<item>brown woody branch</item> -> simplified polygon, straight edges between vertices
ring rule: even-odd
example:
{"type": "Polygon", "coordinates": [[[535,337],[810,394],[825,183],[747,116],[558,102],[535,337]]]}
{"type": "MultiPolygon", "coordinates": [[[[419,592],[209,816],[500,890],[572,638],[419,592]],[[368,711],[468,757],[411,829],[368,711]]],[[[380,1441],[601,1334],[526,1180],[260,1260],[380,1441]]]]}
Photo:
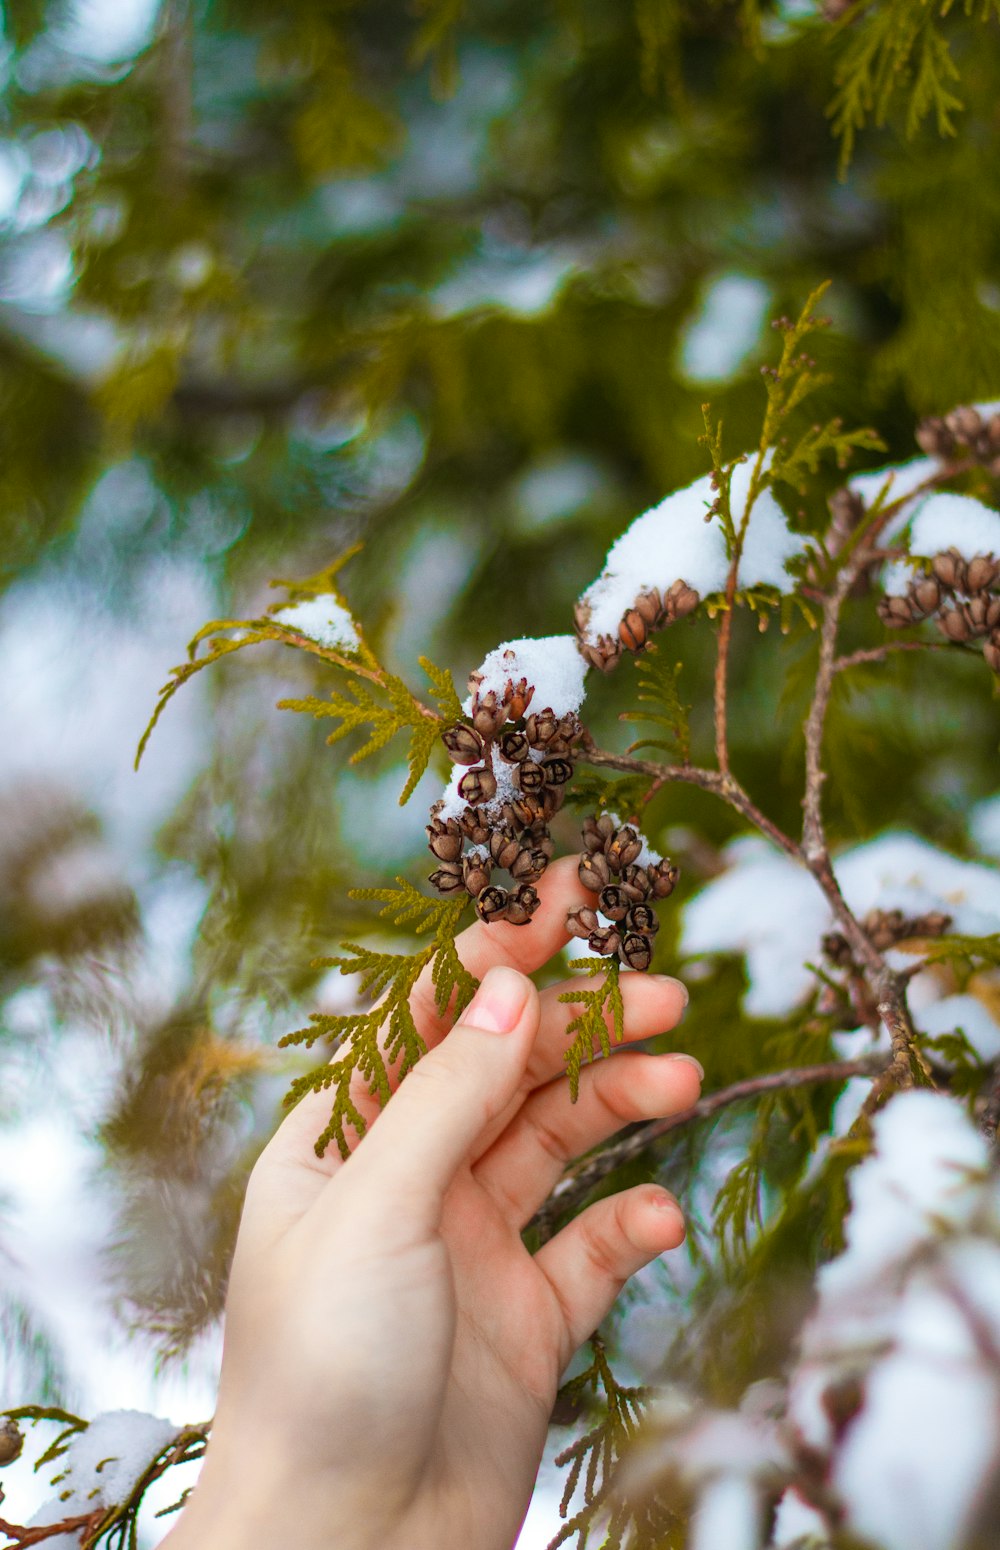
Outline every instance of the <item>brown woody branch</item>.
{"type": "Polygon", "coordinates": [[[607,767],[630,773],[647,775],[660,785],[677,782],[694,785],[719,797],[743,816],[789,855],[800,859],[800,847],[759,809],[747,793],[731,775],[690,765],[664,765],[651,760],[639,759],[627,754],[618,754],[599,749],[591,742],[584,742],[582,759],[596,767],[607,767]]]}
{"type": "Polygon", "coordinates": [[[8,1541],[8,1550],[24,1550],[59,1535],[77,1535],[82,1544],[92,1541],[95,1534],[108,1518],[108,1510],[102,1507],[88,1514],[69,1517],[48,1525],[22,1526],[10,1523],[0,1517],[0,1532],[8,1541]]]}
{"type": "Polygon", "coordinates": [[[889,655],[901,652],[932,651],[944,651],[953,649],[954,643],[919,640],[918,641],[888,642],[878,647],[859,650],[835,660],[832,667],[833,675],[865,664],[876,664],[885,660],[889,655]]]}
{"type": "Polygon", "coordinates": [[[790,1068],[743,1080],[704,1096],[689,1108],[670,1116],[641,1124],[572,1166],[528,1225],[538,1229],[543,1239],[550,1235],[557,1216],[573,1212],[596,1185],[615,1169],[639,1157],[650,1144],[674,1130],[699,1120],[711,1117],[727,1106],[765,1093],[846,1080],[853,1076],[874,1074],[884,1064],[876,1056],[849,1061],[839,1061],[806,1067],[790,1068]]]}
{"type": "Polygon", "coordinates": [[[9,1542],[5,1550],[27,1550],[57,1536],[71,1534],[77,1536],[84,1550],[93,1545],[98,1537],[135,1512],[150,1485],[177,1464],[196,1461],[203,1455],[212,1424],[210,1420],[184,1427],[167,1449],[155,1458],[137,1479],[130,1494],[124,1502],[111,1507],[100,1507],[88,1514],[68,1517],[51,1524],[41,1524],[30,1527],[12,1524],[0,1517],[0,1532],[9,1542]]]}

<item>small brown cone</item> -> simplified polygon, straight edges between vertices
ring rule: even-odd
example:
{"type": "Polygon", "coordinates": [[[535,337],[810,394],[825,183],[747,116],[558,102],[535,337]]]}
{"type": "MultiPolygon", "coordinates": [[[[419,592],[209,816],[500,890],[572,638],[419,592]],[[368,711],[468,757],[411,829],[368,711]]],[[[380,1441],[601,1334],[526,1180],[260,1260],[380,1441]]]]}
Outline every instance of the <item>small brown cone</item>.
{"type": "Polygon", "coordinates": [[[581,857],[579,865],[579,880],[585,888],[594,893],[599,893],[610,882],[611,870],[605,855],[598,853],[581,857]]]}
{"type": "Polygon", "coordinates": [[[458,862],[446,862],[440,868],[430,875],[429,880],[438,892],[446,895],[464,890],[465,884],[462,864],[458,862]]]}
{"type": "Polygon", "coordinates": [[[491,868],[488,860],[472,852],[463,858],[463,879],[466,888],[471,897],[476,898],[489,885],[491,868]]]}
{"type": "Polygon", "coordinates": [[[476,908],[480,918],[488,924],[505,917],[508,905],[508,896],[507,891],[492,884],[481,892],[476,901],[476,908]]]}
{"type": "Polygon", "coordinates": [[[636,933],[629,933],[622,939],[619,949],[619,955],[621,959],[629,968],[642,972],[648,970],[652,959],[652,945],[646,936],[636,933]]]}
{"type": "Polygon", "coordinates": [[[624,890],[614,883],[605,887],[600,893],[598,903],[599,910],[610,920],[616,922],[623,920],[627,913],[632,902],[624,890]]]}
{"type": "Polygon", "coordinates": [[[618,953],[621,943],[621,933],[613,926],[599,927],[589,936],[588,943],[592,951],[603,956],[613,956],[618,953]]]}
{"type": "Polygon", "coordinates": [[[15,1461],[20,1455],[23,1449],[24,1438],[16,1422],[10,1419],[5,1419],[0,1424],[0,1468],[15,1461]]]}
{"type": "Polygon", "coordinates": [[[511,730],[502,734],[499,740],[499,752],[504,761],[508,763],[522,763],[528,756],[529,750],[531,745],[525,731],[511,730]]]}
{"type": "Polygon", "coordinates": [[[635,829],[627,825],[621,828],[608,846],[606,854],[609,865],[614,872],[620,872],[631,863],[635,862],[642,850],[642,843],[635,829]]]}
{"type": "Polygon", "coordinates": [[[649,936],[655,935],[659,928],[659,921],[653,909],[648,905],[640,903],[634,905],[628,912],[625,918],[625,923],[627,931],[649,936]]]}
{"type": "Polygon", "coordinates": [[[511,894],[508,902],[505,919],[512,925],[523,925],[528,923],[540,904],[540,899],[535,889],[528,883],[522,883],[511,894]]]}
{"type": "Polygon", "coordinates": [[[573,937],[585,939],[589,938],[592,933],[600,927],[597,914],[593,909],[586,906],[579,906],[568,912],[566,919],[566,928],[573,937]]]}
{"type": "Polygon", "coordinates": [[[442,741],[452,761],[459,765],[473,765],[483,758],[483,738],[476,730],[461,723],[456,723],[443,731],[441,735],[442,741]]]}
{"type": "Polygon", "coordinates": [[[436,858],[442,861],[453,862],[461,857],[463,842],[462,832],[456,820],[450,819],[443,821],[433,817],[426,829],[430,849],[436,858]]]}
{"type": "Polygon", "coordinates": [[[479,806],[492,800],[496,793],[497,787],[496,777],[484,766],[467,770],[458,783],[458,795],[472,806],[479,806]]]}

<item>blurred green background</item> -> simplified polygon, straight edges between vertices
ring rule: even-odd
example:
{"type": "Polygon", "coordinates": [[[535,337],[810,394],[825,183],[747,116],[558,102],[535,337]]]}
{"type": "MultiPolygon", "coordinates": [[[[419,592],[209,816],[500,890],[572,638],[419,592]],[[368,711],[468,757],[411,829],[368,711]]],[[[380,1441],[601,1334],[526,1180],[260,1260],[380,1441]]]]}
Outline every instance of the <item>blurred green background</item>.
{"type": "MultiPolygon", "coordinates": [[[[881,127],[866,123],[846,171],[827,111],[863,26],[892,6],[877,1],[840,26],[818,4],[689,0],[469,0],[286,0],[282,6],[168,0],[22,0],[5,5],[0,61],[0,1038],[6,1400],[135,1393],[136,1353],[123,1345],[97,1380],[79,1354],[111,1307],[174,1352],[207,1335],[217,1314],[243,1177],[293,1069],[274,1040],[344,992],[311,964],[362,926],[348,886],[423,874],[424,818],[442,770],[400,811],[399,749],[353,772],[315,724],[273,710],[279,696],[324,682],[301,655],[269,647],[203,675],[168,708],[137,776],[130,761],[161,681],[206,618],[258,616],[272,599],[270,579],[309,575],[361,538],[343,586],[382,656],[417,688],[422,651],[463,678],[500,639],[571,630],[572,605],[631,516],[706,470],[701,404],[712,401],[731,455],[757,442],[763,407],[759,368],[775,351],[768,323],[830,278],[822,363],[833,376],[809,412],[877,426],[893,460],[913,456],[916,417],[1000,392],[1000,70],[995,27],[959,10],[940,24],[959,75],[952,133],[907,111],[919,56],[902,66],[881,127]],[[71,1281],[91,1311],[67,1313],[53,1288],[71,1281]]],[[[832,833],[845,842],[899,822],[963,850],[969,804],[992,792],[996,725],[981,669],[901,659],[839,700],[830,748],[832,833]]],[[[734,665],[733,765],[776,818],[796,826],[810,636],[757,638],[741,619],[734,665]]],[[[714,871],[736,821],[701,793],[668,788],[651,808],[651,834],[677,853],[689,892],[714,871]]],[[[698,752],[710,728],[711,630],[704,620],[676,635],[698,752]]],[[[741,979],[736,965],[714,980],[688,1030],[700,1054],[720,1025],[736,1027],[741,979]]],[[[634,702],[629,663],[588,702],[599,736],[625,746],[615,713],[634,702]]],[[[829,469],[790,514],[815,532],[838,475],[829,469]]],[[[858,610],[857,642],[881,639],[871,608],[858,610]]],[[[711,1078],[744,1076],[741,1058],[731,1052],[711,1078]]]]}

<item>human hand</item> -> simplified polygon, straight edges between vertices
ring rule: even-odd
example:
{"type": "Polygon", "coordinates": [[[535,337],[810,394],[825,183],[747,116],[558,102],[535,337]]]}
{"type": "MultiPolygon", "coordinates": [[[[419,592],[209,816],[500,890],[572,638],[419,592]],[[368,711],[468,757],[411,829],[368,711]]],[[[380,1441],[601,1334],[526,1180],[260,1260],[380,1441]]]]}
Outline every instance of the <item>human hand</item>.
{"type": "MultiPolygon", "coordinates": [[[[336,1153],[317,1158],[312,1144],[328,1118],[329,1099],[313,1093],[292,1111],[263,1153],[250,1179],[230,1282],[219,1403],[202,1477],[164,1549],[280,1550],[510,1550],[530,1499],[560,1378],[573,1353],[605,1316],[629,1275],[683,1240],[684,1222],[676,1200],[656,1185],[639,1186],[593,1204],[531,1256],[519,1236],[570,1160],[633,1121],[669,1115],[695,1102],[701,1081],[697,1064],[687,1057],[629,1052],[585,1066],[575,1106],[562,1073],[566,1025],[575,1008],[557,1000],[569,981],[538,992],[526,976],[566,944],[565,911],[580,901],[574,859],[552,864],[538,887],[543,903],[529,928],[475,923],[458,939],[459,955],[483,984],[453,1030],[436,1013],[429,974],[415,987],[413,1010],[429,1051],[381,1112],[359,1078],[353,1096],[370,1127],[345,1163],[336,1153]]],[[[680,984],[664,977],[624,974],[625,1038],[640,1040],[675,1026],[687,998],[680,984]]]]}

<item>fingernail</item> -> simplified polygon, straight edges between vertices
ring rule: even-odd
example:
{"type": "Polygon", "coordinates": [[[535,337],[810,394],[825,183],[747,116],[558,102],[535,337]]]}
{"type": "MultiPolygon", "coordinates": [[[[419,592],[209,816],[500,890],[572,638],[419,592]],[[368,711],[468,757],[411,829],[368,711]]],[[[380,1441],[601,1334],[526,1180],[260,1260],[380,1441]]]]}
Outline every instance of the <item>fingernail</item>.
{"type": "Polygon", "coordinates": [[[684,1007],[688,1006],[689,998],[689,993],[687,987],[679,980],[672,976],[657,973],[648,976],[649,979],[658,983],[675,987],[680,993],[682,997],[684,1007]]]}
{"type": "Polygon", "coordinates": [[[528,993],[529,981],[515,970],[499,966],[488,970],[476,995],[460,1019],[465,1024],[487,1032],[508,1033],[518,1024],[528,993]]]}
{"type": "Polygon", "coordinates": [[[652,1198],[650,1202],[655,1209],[662,1211],[670,1211],[675,1214],[683,1216],[682,1210],[677,1200],[667,1190],[660,1190],[652,1198]]]}
{"type": "Polygon", "coordinates": [[[665,1058],[671,1061],[681,1062],[685,1062],[693,1066],[697,1070],[700,1080],[704,1081],[704,1069],[700,1062],[692,1055],[678,1052],[668,1054],[665,1058]]]}

